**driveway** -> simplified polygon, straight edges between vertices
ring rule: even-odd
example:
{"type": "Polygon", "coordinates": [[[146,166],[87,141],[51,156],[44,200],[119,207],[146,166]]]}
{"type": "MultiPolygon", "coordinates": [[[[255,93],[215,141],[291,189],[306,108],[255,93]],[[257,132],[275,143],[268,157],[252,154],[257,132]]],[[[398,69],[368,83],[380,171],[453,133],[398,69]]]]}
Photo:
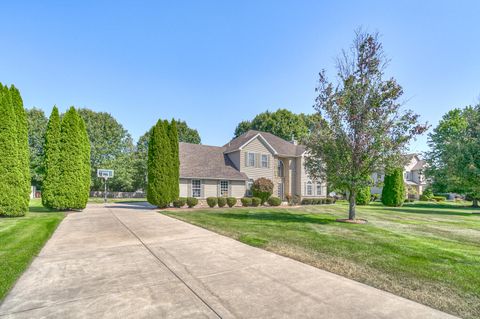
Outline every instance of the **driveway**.
{"type": "Polygon", "coordinates": [[[107,206],[91,205],[83,212],[69,214],[0,306],[0,316],[10,318],[265,318],[455,318],[439,311],[391,294],[275,254],[243,244],[234,240],[160,214],[145,205],[137,204],[112,204],[107,206]]]}

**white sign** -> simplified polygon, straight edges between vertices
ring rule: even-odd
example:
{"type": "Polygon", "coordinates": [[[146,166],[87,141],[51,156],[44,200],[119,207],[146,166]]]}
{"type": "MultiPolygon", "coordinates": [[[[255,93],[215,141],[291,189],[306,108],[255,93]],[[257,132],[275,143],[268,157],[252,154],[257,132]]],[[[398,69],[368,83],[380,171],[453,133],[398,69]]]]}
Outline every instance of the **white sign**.
{"type": "Polygon", "coordinates": [[[113,178],[114,176],[114,170],[108,169],[97,169],[97,177],[105,178],[105,179],[109,178],[113,178]]]}

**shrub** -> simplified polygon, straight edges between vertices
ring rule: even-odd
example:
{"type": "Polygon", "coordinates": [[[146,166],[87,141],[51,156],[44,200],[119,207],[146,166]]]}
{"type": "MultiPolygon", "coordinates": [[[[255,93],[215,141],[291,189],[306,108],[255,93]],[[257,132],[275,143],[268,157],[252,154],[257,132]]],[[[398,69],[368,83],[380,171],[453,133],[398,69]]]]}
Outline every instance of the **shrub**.
{"type": "Polygon", "coordinates": [[[271,196],[268,200],[268,204],[271,206],[280,206],[282,201],[281,200],[281,199],[277,197],[271,196]]]}
{"type": "Polygon", "coordinates": [[[294,195],[292,196],[291,205],[299,205],[301,202],[301,197],[298,195],[294,195]]]}
{"type": "Polygon", "coordinates": [[[423,192],[423,193],[422,196],[423,194],[426,198],[430,199],[434,195],[432,189],[429,187],[427,187],[423,192]]]}
{"type": "Polygon", "coordinates": [[[185,199],[187,198],[181,197],[173,201],[173,206],[177,208],[181,208],[181,207],[185,206],[187,200],[185,199]]]}
{"type": "Polygon", "coordinates": [[[368,205],[370,202],[371,198],[371,194],[370,187],[366,186],[368,187],[361,188],[358,192],[355,199],[356,199],[356,204],[359,205],[368,205]]]}
{"type": "Polygon", "coordinates": [[[378,200],[380,198],[380,194],[372,194],[371,197],[371,201],[373,201],[373,202],[378,200]]]}
{"type": "Polygon", "coordinates": [[[251,206],[252,204],[252,198],[247,197],[243,197],[241,200],[242,206],[247,207],[247,206],[251,206]]]}
{"type": "Polygon", "coordinates": [[[313,201],[311,198],[303,198],[301,202],[302,205],[312,205],[313,201]]]}
{"type": "Polygon", "coordinates": [[[258,207],[262,202],[262,199],[257,197],[252,197],[252,201],[251,205],[254,207],[258,207]]]}
{"type": "Polygon", "coordinates": [[[218,197],[209,197],[208,196],[207,201],[208,206],[212,208],[216,206],[218,201],[217,198],[218,197]]]}
{"type": "Polygon", "coordinates": [[[231,208],[232,207],[236,205],[237,201],[238,200],[234,197],[227,197],[226,201],[228,206],[231,208]]]}
{"type": "Polygon", "coordinates": [[[431,199],[435,200],[437,202],[441,202],[446,200],[446,197],[444,196],[433,196],[431,199]]]}
{"type": "Polygon", "coordinates": [[[254,182],[251,188],[252,193],[254,197],[260,198],[262,206],[265,202],[266,202],[271,195],[272,195],[274,186],[272,181],[270,179],[264,178],[263,177],[254,181],[254,182]]]}
{"type": "Polygon", "coordinates": [[[291,205],[292,200],[293,198],[291,194],[289,193],[288,192],[285,196],[286,200],[289,205],[291,205]]]}
{"type": "Polygon", "coordinates": [[[414,199],[412,198],[408,198],[404,200],[405,203],[412,202],[414,202],[414,199]]]}
{"type": "Polygon", "coordinates": [[[422,201],[430,201],[430,197],[423,194],[421,194],[419,200],[422,201]]]}
{"type": "Polygon", "coordinates": [[[328,197],[328,198],[325,199],[325,203],[327,204],[331,204],[335,203],[335,199],[333,198],[328,197]]]}
{"type": "Polygon", "coordinates": [[[226,197],[219,197],[218,196],[217,201],[219,207],[224,207],[226,205],[227,201],[226,197]]]}
{"type": "Polygon", "coordinates": [[[396,207],[400,206],[403,204],[405,197],[405,187],[403,177],[403,168],[398,168],[393,170],[391,174],[385,176],[384,181],[384,186],[382,190],[382,202],[385,206],[396,207]]]}
{"type": "Polygon", "coordinates": [[[193,197],[188,197],[186,201],[189,208],[195,207],[198,203],[198,199],[193,197]]]}

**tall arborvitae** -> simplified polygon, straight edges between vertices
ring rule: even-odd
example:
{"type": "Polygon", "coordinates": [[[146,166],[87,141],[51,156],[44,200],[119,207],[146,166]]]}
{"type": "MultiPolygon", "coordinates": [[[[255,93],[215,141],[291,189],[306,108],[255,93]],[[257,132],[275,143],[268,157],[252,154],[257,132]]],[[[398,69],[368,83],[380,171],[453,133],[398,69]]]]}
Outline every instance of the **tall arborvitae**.
{"type": "Polygon", "coordinates": [[[25,202],[23,194],[24,180],[19,159],[17,125],[15,110],[12,103],[11,93],[7,87],[4,87],[0,82],[0,216],[23,216],[26,212],[25,202]]]}
{"type": "Polygon", "coordinates": [[[61,127],[59,113],[57,107],[54,106],[50,116],[45,135],[44,156],[45,175],[42,190],[42,202],[44,206],[51,208],[57,207],[59,206],[56,201],[60,187],[61,174],[60,161],[60,147],[61,141],[60,137],[61,127]]]}
{"type": "Polygon", "coordinates": [[[79,115],[79,127],[80,131],[79,134],[81,138],[82,151],[81,155],[82,159],[82,165],[81,174],[83,177],[83,189],[81,195],[81,200],[86,204],[88,200],[90,190],[91,178],[90,173],[91,175],[91,163],[90,159],[91,153],[91,147],[84,120],[79,115]]]}
{"type": "Polygon", "coordinates": [[[153,205],[160,207],[166,207],[169,203],[169,192],[168,188],[169,182],[168,165],[167,160],[165,157],[165,150],[168,149],[167,136],[167,131],[163,121],[159,120],[153,128],[150,137],[148,145],[148,154],[147,201],[153,205]]]}
{"type": "Polygon", "coordinates": [[[171,181],[170,190],[171,188],[170,199],[172,201],[178,199],[179,195],[179,169],[180,165],[179,158],[179,143],[178,132],[177,128],[176,121],[172,119],[171,124],[170,122],[169,136],[171,152],[171,160],[172,166],[171,168],[172,172],[171,177],[171,181]]]}
{"type": "Polygon", "coordinates": [[[85,208],[88,198],[88,190],[86,186],[86,175],[90,175],[89,168],[89,148],[87,153],[84,134],[86,134],[84,124],[75,109],[72,106],[65,114],[61,122],[60,143],[60,172],[59,188],[55,200],[56,209],[81,209],[85,208]]]}
{"type": "Polygon", "coordinates": [[[170,138],[171,134],[171,128],[170,124],[167,120],[163,120],[163,125],[165,134],[163,138],[165,145],[162,151],[162,161],[164,161],[165,169],[165,182],[164,191],[168,202],[172,202],[172,191],[171,184],[173,177],[173,172],[172,153],[171,142],[170,138]]]}
{"type": "Polygon", "coordinates": [[[25,210],[28,211],[31,189],[30,166],[30,159],[28,139],[28,126],[26,114],[21,96],[19,90],[12,85],[11,84],[10,90],[11,98],[16,117],[17,131],[17,149],[20,168],[23,181],[22,183],[21,192],[23,199],[25,210]]]}
{"type": "Polygon", "coordinates": [[[404,202],[405,198],[405,187],[403,177],[403,168],[397,168],[391,172],[391,174],[385,176],[384,181],[384,185],[382,191],[382,196],[381,200],[384,205],[394,207],[402,206],[404,202]]]}

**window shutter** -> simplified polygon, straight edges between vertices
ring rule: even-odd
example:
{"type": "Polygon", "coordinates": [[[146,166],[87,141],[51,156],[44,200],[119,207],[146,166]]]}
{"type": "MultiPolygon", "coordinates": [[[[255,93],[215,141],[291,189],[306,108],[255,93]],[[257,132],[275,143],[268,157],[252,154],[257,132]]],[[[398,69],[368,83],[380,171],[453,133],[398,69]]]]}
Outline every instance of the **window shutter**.
{"type": "Polygon", "coordinates": [[[258,168],[260,167],[260,153],[255,153],[255,167],[258,168]]]}
{"type": "Polygon", "coordinates": [[[233,182],[229,181],[228,186],[228,193],[227,197],[233,196],[231,195],[232,193],[231,187],[232,189],[232,183],[233,182]]]}
{"type": "Polygon", "coordinates": [[[204,180],[200,180],[201,188],[201,196],[199,197],[204,198],[204,180]]]}
{"type": "Polygon", "coordinates": [[[267,155],[267,167],[270,168],[270,155],[267,155]]]}
{"type": "Polygon", "coordinates": [[[248,154],[250,153],[246,152],[244,153],[245,157],[245,166],[248,167],[249,166],[248,159],[248,154]]]}
{"type": "Polygon", "coordinates": [[[221,181],[219,181],[221,180],[217,181],[217,197],[220,197],[221,191],[221,181]]]}

